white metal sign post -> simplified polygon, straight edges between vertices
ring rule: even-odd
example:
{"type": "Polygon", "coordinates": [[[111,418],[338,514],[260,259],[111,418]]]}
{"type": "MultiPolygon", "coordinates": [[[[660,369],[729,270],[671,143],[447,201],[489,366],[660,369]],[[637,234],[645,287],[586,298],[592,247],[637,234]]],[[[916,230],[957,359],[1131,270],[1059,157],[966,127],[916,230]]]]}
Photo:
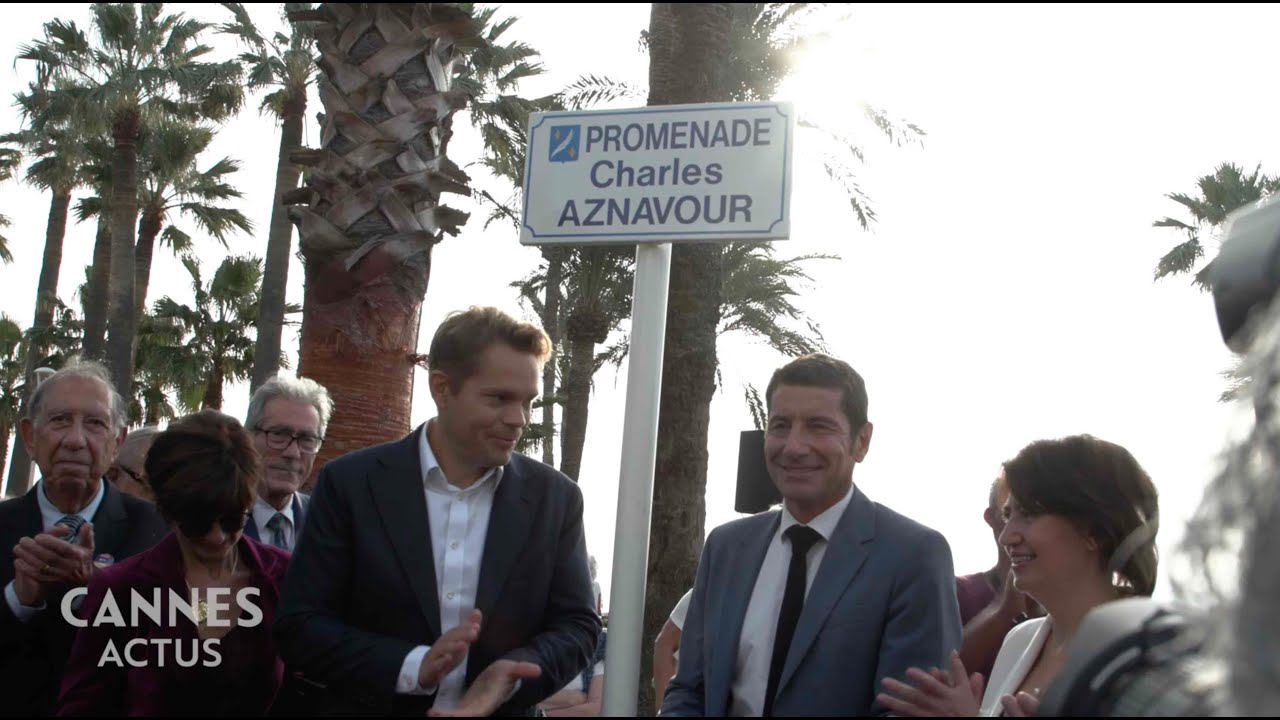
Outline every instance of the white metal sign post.
{"type": "Polygon", "coordinates": [[[609,649],[606,656],[605,716],[636,715],[665,328],[672,242],[700,242],[785,239],[789,235],[794,113],[789,103],[727,103],[654,107],[616,111],[536,113],[531,116],[525,177],[521,243],[528,245],[637,244],[628,375],[610,603],[609,649]]]}

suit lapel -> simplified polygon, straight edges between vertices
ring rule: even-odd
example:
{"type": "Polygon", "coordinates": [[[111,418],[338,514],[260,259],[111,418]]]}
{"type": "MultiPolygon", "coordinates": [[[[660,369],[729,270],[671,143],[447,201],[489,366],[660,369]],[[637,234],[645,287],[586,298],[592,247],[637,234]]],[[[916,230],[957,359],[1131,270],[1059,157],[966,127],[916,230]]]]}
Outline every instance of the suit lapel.
{"type": "Polygon", "coordinates": [[[440,614],[437,579],[435,575],[433,551],[418,446],[423,430],[421,426],[405,439],[389,447],[377,461],[386,468],[387,473],[368,477],[368,485],[396,556],[418,601],[434,637],[440,634],[440,614]]]}
{"type": "Polygon", "coordinates": [[[251,514],[245,524],[244,535],[251,538],[256,541],[261,541],[256,520],[251,514]]]}
{"type": "MultiPolygon", "coordinates": [[[[43,531],[43,519],[36,493],[41,491],[39,482],[22,497],[22,510],[19,518],[18,527],[13,528],[13,544],[23,537],[33,537],[43,531]]],[[[4,552],[11,552],[11,548],[5,547],[4,552]]]]}
{"type": "Polygon", "coordinates": [[[869,556],[869,552],[864,545],[874,538],[874,505],[854,486],[850,491],[853,495],[831,538],[804,604],[778,685],[778,694],[782,692],[818,635],[834,608],[869,556]]]}
{"type": "Polygon", "coordinates": [[[745,615],[764,559],[780,523],[781,513],[774,511],[765,524],[768,532],[749,533],[750,539],[741,552],[730,551],[732,557],[722,597],[726,598],[719,614],[720,620],[717,637],[713,639],[713,657],[707,679],[708,699],[718,704],[714,707],[709,703],[705,709],[711,715],[727,715],[734,672],[745,615]]]}
{"type": "Polygon", "coordinates": [[[304,496],[300,493],[295,493],[292,502],[293,506],[294,530],[294,544],[296,548],[297,539],[304,527],[306,511],[306,504],[303,500],[304,496]]]}
{"type": "Polygon", "coordinates": [[[102,482],[105,487],[104,497],[93,518],[94,548],[94,556],[104,553],[119,557],[129,531],[128,518],[124,504],[122,492],[116,489],[104,478],[102,482]]]}
{"type": "Polygon", "coordinates": [[[476,606],[485,617],[490,617],[501,590],[509,577],[520,554],[526,547],[538,498],[536,489],[521,472],[519,462],[514,459],[506,465],[495,493],[487,529],[476,594],[476,606]]]}

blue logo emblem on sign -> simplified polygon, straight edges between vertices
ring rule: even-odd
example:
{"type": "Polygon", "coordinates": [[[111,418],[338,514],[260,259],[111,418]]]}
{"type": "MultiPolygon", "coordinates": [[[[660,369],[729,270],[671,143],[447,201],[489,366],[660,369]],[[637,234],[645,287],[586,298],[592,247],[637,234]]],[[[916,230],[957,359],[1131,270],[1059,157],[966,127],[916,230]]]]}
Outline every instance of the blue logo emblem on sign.
{"type": "Polygon", "coordinates": [[[580,125],[551,126],[549,162],[573,162],[578,160],[579,154],[579,145],[581,134],[580,125]]]}

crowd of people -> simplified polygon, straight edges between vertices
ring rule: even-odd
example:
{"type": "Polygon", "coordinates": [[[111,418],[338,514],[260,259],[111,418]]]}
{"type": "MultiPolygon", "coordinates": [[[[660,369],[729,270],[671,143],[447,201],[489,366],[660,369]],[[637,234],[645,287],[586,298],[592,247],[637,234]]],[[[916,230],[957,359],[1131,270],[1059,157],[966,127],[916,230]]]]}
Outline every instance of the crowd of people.
{"type": "MultiPolygon", "coordinates": [[[[306,378],[281,375],[255,390],[244,422],[210,409],[175,420],[164,429],[126,430],[124,404],[101,365],[70,363],[39,385],[18,428],[41,474],[28,494],[0,503],[0,538],[11,551],[0,564],[0,711],[16,715],[599,715],[607,638],[583,532],[582,491],[562,473],[517,452],[552,345],[543,330],[488,307],[449,315],[430,342],[428,383],[438,413],[403,439],[343,455],[322,466],[311,496],[303,492],[334,407],[325,388],[306,378]]],[[[654,679],[663,715],[1033,715],[1087,612],[1116,598],[1151,595],[1156,578],[1157,491],[1126,448],[1089,435],[1035,440],[997,467],[984,516],[998,548],[990,571],[956,577],[949,544],[938,532],[873,501],[853,483],[854,469],[868,454],[873,436],[866,385],[850,364],[825,355],[807,355],[778,368],[768,383],[764,463],[783,500],[777,509],[733,521],[709,533],[695,582],[655,641],[654,679]]]]}

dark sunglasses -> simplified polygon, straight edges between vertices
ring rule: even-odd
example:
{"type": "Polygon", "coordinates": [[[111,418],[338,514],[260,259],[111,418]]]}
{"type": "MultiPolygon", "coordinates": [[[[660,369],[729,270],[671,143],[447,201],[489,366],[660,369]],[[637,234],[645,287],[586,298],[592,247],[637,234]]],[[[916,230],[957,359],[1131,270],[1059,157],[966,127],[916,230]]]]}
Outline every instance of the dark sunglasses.
{"type": "Polygon", "coordinates": [[[245,510],[245,512],[231,513],[218,518],[208,518],[197,520],[180,522],[179,526],[183,534],[189,537],[198,538],[207,535],[216,521],[225,534],[232,534],[243,530],[251,513],[245,510]]]}

